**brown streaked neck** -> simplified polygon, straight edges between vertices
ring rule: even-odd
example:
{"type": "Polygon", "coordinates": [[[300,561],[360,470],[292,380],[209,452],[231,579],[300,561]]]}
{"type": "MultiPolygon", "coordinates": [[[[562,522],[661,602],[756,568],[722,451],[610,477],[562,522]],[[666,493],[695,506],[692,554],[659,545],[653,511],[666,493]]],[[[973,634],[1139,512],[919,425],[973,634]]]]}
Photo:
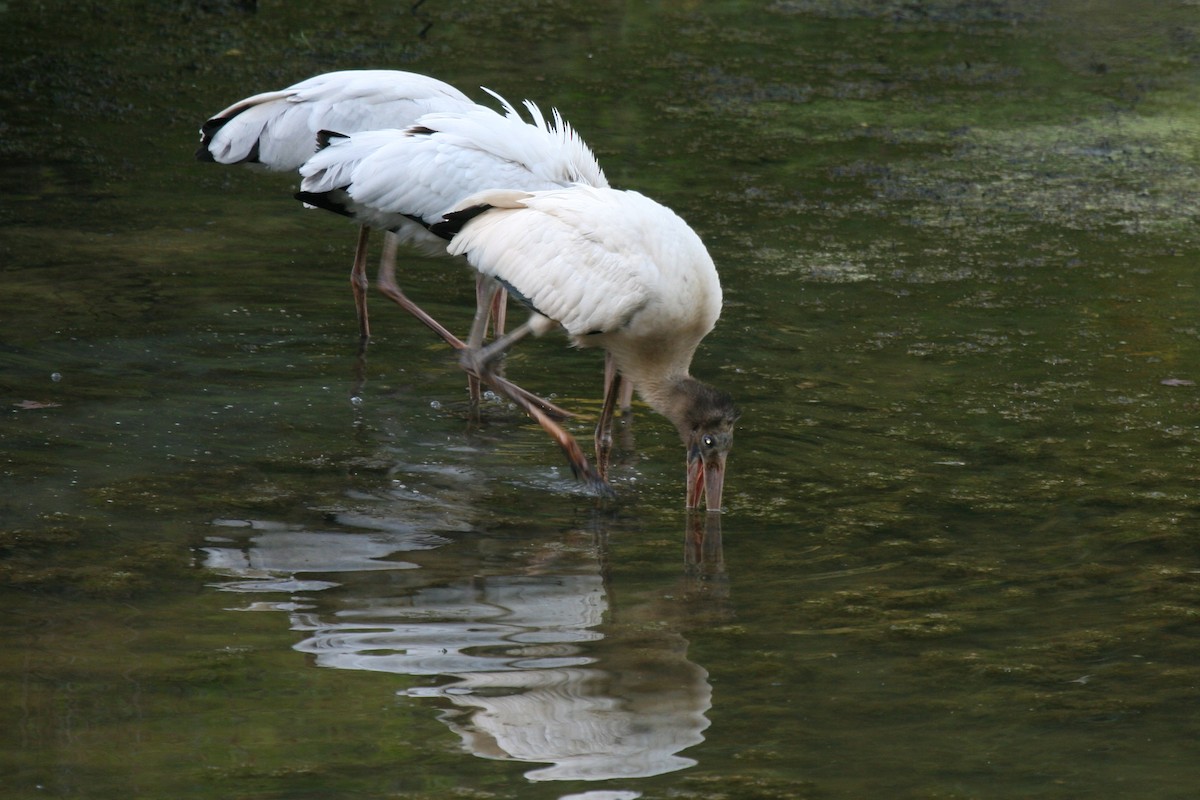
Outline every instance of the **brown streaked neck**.
{"type": "Polygon", "coordinates": [[[626,348],[623,342],[613,342],[606,347],[612,357],[613,363],[622,376],[632,384],[642,399],[656,411],[673,420],[672,411],[680,402],[680,398],[687,394],[690,383],[699,383],[688,374],[695,347],[677,348],[658,346],[626,348]]]}
{"type": "Polygon", "coordinates": [[[638,388],[641,395],[649,405],[673,423],[685,443],[698,431],[712,431],[723,428],[731,428],[739,413],[728,394],[686,374],[658,382],[652,381],[638,388]]]}

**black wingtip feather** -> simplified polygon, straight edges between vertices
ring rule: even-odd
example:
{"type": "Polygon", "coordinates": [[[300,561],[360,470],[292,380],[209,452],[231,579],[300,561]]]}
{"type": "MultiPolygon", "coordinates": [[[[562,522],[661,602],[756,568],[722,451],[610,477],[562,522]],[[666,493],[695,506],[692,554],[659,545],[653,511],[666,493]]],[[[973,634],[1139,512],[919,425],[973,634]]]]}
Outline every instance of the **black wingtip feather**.
{"type": "Polygon", "coordinates": [[[468,222],[493,207],[488,204],[482,204],[446,214],[442,220],[429,226],[429,230],[436,235],[444,239],[449,240],[459,233],[468,222]]]}
{"type": "MultiPolygon", "coordinates": [[[[202,141],[200,146],[194,154],[198,161],[215,164],[216,160],[209,148],[216,134],[242,110],[227,117],[215,117],[208,120],[201,126],[202,141]]],[[[260,141],[256,140],[247,156],[236,163],[260,163],[260,141]]]]}
{"type": "Polygon", "coordinates": [[[336,199],[333,192],[324,192],[318,193],[301,191],[294,194],[295,199],[311,206],[349,217],[353,217],[351,211],[343,204],[336,199]]]}
{"type": "Polygon", "coordinates": [[[195,156],[198,161],[211,163],[216,161],[209,149],[209,147],[215,134],[229,121],[230,117],[214,117],[204,122],[200,129],[202,140],[200,145],[195,152],[195,156]]]}
{"type": "Polygon", "coordinates": [[[317,143],[317,151],[322,150],[329,146],[334,139],[340,139],[349,138],[349,135],[330,130],[323,129],[318,131],[316,139],[317,143]]]}
{"type": "Polygon", "coordinates": [[[214,134],[226,125],[235,115],[227,117],[214,117],[209,119],[203,123],[200,130],[204,141],[207,142],[211,140],[214,134]]]}

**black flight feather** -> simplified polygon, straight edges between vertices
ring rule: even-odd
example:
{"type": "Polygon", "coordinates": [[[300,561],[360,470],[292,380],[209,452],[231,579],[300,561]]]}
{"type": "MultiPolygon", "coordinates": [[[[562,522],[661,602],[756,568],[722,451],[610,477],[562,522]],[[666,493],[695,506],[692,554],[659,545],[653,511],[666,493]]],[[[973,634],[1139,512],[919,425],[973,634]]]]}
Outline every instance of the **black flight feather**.
{"type": "Polygon", "coordinates": [[[492,208],[490,204],[482,204],[446,214],[442,220],[429,226],[429,230],[436,235],[447,240],[452,239],[471,220],[492,208]]]}
{"type": "Polygon", "coordinates": [[[216,162],[208,147],[211,142],[213,137],[232,117],[215,117],[204,122],[201,128],[202,140],[200,145],[195,153],[195,157],[202,162],[216,162]]]}
{"type": "Polygon", "coordinates": [[[316,139],[317,145],[316,150],[322,150],[329,146],[334,139],[350,138],[347,134],[329,130],[323,129],[317,132],[316,139]]]}
{"type": "MultiPolygon", "coordinates": [[[[209,148],[215,135],[231,120],[252,106],[246,106],[239,109],[229,116],[212,118],[203,123],[201,129],[202,139],[201,144],[195,153],[195,157],[202,162],[216,162],[209,148]]],[[[238,163],[259,163],[260,159],[259,141],[257,139],[248,155],[238,163]]]]}
{"type": "Polygon", "coordinates": [[[326,192],[313,192],[301,191],[294,194],[294,198],[308,205],[349,217],[353,217],[351,210],[338,199],[338,195],[343,193],[338,191],[326,192]]]}

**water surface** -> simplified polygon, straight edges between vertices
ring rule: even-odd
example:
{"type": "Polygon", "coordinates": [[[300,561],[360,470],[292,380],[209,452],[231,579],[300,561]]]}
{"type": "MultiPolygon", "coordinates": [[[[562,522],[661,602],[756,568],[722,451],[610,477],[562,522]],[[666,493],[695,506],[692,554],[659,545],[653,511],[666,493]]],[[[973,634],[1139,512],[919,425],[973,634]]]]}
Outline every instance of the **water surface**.
{"type": "MultiPolygon", "coordinates": [[[[1200,531],[1197,256],[1199,19],[1193,3],[1066,2],[426,3],[413,8],[370,3],[13,4],[2,7],[0,285],[0,590],[3,596],[3,776],[12,797],[929,798],[1191,798],[1199,775],[1200,531]],[[541,431],[498,401],[474,422],[452,353],[380,299],[373,302],[376,337],[360,366],[347,275],[354,229],[291,201],[294,180],[194,162],[197,124],[235,99],[335,68],[407,68],[448,80],[483,102],[482,85],[559,108],[593,146],[614,185],[642,190],[679,211],[707,241],[724,279],[727,305],[693,372],[731,391],[744,409],[720,519],[682,511],[682,452],[669,426],[641,407],[623,433],[610,504],[587,495],[541,431]]],[[[580,413],[571,428],[584,439],[599,408],[600,359],[548,336],[513,355],[508,373],[580,413]]],[[[474,296],[470,279],[453,262],[406,259],[404,285],[453,329],[466,329],[474,296]]]]}

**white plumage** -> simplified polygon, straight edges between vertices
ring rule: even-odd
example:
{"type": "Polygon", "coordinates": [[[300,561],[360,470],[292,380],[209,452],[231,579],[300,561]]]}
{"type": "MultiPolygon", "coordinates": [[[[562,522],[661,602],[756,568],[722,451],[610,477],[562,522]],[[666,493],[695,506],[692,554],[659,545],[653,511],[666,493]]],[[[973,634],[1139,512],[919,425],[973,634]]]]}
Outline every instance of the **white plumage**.
{"type": "Polygon", "coordinates": [[[652,360],[660,371],[669,361],[668,373],[685,372],[698,342],[713,328],[720,312],[723,297],[715,266],[700,239],[673,211],[634,191],[601,190],[581,187],[532,193],[488,192],[466,199],[463,206],[488,205],[494,209],[468,225],[450,242],[449,253],[462,254],[482,273],[513,287],[541,314],[559,323],[581,345],[623,350],[649,342],[654,353],[617,360],[629,370],[652,360]]]}
{"type": "MultiPolygon", "coordinates": [[[[529,121],[506,99],[487,90],[501,103],[503,114],[482,106],[436,112],[423,116],[407,129],[359,132],[345,136],[326,134],[327,144],[299,169],[304,179],[297,197],[308,204],[347,215],[362,224],[391,230],[399,241],[416,245],[427,253],[446,255],[446,242],[428,229],[465,198],[486,189],[535,191],[579,184],[607,188],[607,181],[591,150],[555,109],[548,119],[533,101],[523,102],[529,121]]],[[[408,299],[395,283],[390,249],[380,267],[379,286],[386,294],[457,348],[463,343],[408,299]]],[[[503,295],[494,306],[498,331],[502,329],[503,295]]],[[[624,395],[621,407],[628,408],[629,396],[624,395]]]]}
{"type": "MultiPolygon", "coordinates": [[[[635,386],[650,406],[674,422],[687,448],[687,508],[697,508],[705,494],[710,512],[720,508],[725,463],[738,413],[729,396],[690,377],[689,368],[696,348],[718,319],[722,300],[716,269],[697,235],[675,213],[637,193],[611,190],[590,149],[555,110],[548,120],[533,102],[525,101],[529,122],[502,97],[503,115],[473,103],[455,88],[426,76],[394,71],[346,71],[317,76],[280,91],[259,94],[234,104],[205,123],[198,157],[209,162],[258,164],[274,170],[302,170],[300,200],[345,214],[362,224],[352,277],[363,338],[369,335],[365,301],[365,243],[369,227],[382,227],[431,252],[447,252],[428,227],[445,236],[460,230],[448,252],[463,255],[486,277],[515,288],[537,312],[529,323],[485,348],[481,346],[488,306],[482,303],[462,363],[522,406],[565,448],[575,470],[604,488],[613,411],[624,387],[635,386]],[[545,404],[494,373],[488,363],[525,334],[546,330],[560,323],[578,345],[603,347],[615,369],[606,381],[605,405],[596,434],[599,474],[593,472],[573,438],[544,414],[545,404]],[[313,155],[318,135],[329,145],[313,155]]],[[[459,349],[464,344],[402,295],[392,278],[395,236],[388,236],[379,287],[459,349]]]]}
{"type": "MultiPolygon", "coordinates": [[[[195,155],[202,161],[259,166],[274,171],[296,170],[316,151],[318,132],[332,129],[345,133],[386,128],[404,128],[431,111],[472,108],[475,104],[455,87],[433,78],[409,72],[386,70],[349,70],[318,75],[281,90],[261,93],[239,101],[213,116],[201,126],[201,144],[195,155]]],[[[361,227],[350,279],[363,340],[369,337],[369,317],[366,304],[365,258],[369,226],[361,227]]]]}
{"type": "Polygon", "coordinates": [[[445,255],[445,242],[426,229],[462,199],[483,190],[498,188],[530,191],[567,186],[576,183],[607,187],[607,180],[590,149],[555,110],[548,121],[534,102],[524,102],[531,121],[525,122],[518,111],[503,98],[493,93],[504,109],[504,115],[481,105],[426,114],[404,130],[376,130],[329,138],[329,143],[299,168],[303,178],[300,197],[307,202],[344,213],[366,224],[395,231],[403,240],[432,247],[435,252],[445,255]]]}
{"type": "Polygon", "coordinates": [[[475,104],[458,89],[439,80],[415,73],[389,70],[346,70],[318,75],[281,90],[262,93],[244,99],[215,114],[202,126],[202,144],[197,156],[223,164],[254,163],[275,171],[297,170],[316,150],[316,134],[323,129],[348,132],[404,127],[430,111],[469,107],[475,104]]]}
{"type": "MultiPolygon", "coordinates": [[[[569,188],[535,192],[491,191],[467,198],[447,218],[444,228],[457,231],[448,251],[464,255],[481,274],[510,286],[536,311],[530,321],[500,340],[464,353],[464,367],[488,380],[490,363],[522,337],[560,324],[578,345],[604,347],[619,375],[606,390],[605,411],[597,428],[598,475],[592,475],[588,465],[571,457],[576,471],[599,483],[605,475],[611,416],[621,381],[629,381],[648,404],[676,425],[688,452],[687,508],[696,508],[705,494],[710,512],[720,508],[725,463],[738,413],[729,396],[691,377],[689,371],[697,346],[719,318],[723,297],[716,268],[701,240],[675,212],[636,192],[577,185],[569,188]]],[[[539,420],[565,448],[570,435],[539,420]]]]}

